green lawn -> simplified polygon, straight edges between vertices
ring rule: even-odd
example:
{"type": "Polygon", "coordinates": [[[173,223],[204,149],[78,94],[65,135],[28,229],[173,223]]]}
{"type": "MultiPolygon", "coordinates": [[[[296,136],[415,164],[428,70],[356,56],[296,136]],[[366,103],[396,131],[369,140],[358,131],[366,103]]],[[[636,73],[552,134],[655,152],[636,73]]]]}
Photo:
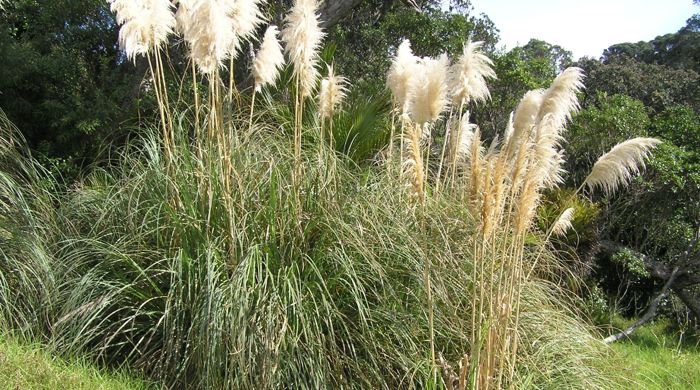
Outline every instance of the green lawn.
{"type": "Polygon", "coordinates": [[[108,374],[84,362],[78,361],[67,361],[54,357],[44,349],[38,346],[20,343],[15,339],[6,335],[0,334],[0,389],[10,389],[14,390],[37,389],[55,390],[66,389],[104,390],[121,389],[137,390],[149,388],[145,383],[131,378],[123,374],[108,374]]]}
{"type": "MultiPolygon", "coordinates": [[[[668,330],[668,322],[659,321],[640,329],[627,340],[613,344],[613,350],[617,353],[616,366],[610,369],[621,370],[622,374],[634,383],[634,388],[643,389],[678,390],[683,389],[700,389],[700,348],[697,344],[687,340],[681,342],[677,333],[668,330]]],[[[0,389],[44,389],[49,390],[62,389],[109,390],[116,389],[143,390],[155,387],[121,373],[109,374],[79,360],[68,361],[54,357],[43,348],[18,342],[15,338],[0,334],[0,389]]],[[[616,326],[623,327],[627,322],[616,321],[616,326]]]]}
{"type": "MultiPolygon", "coordinates": [[[[661,389],[665,390],[700,389],[700,348],[697,343],[691,340],[681,340],[678,333],[669,330],[667,322],[658,321],[638,329],[629,339],[613,344],[613,348],[619,355],[620,363],[624,365],[624,375],[638,384],[638,389],[661,389]]],[[[621,327],[627,324],[615,324],[621,327]]]]}

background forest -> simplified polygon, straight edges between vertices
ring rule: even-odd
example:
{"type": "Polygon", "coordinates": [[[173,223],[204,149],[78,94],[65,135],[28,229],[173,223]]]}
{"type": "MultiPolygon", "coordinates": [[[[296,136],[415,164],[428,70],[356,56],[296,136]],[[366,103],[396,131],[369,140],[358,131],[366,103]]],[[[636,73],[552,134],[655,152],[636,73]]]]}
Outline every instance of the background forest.
{"type": "MultiPolygon", "coordinates": [[[[0,229],[0,302],[6,306],[0,324],[30,339],[50,344],[64,356],[87,356],[105,366],[124,366],[163,386],[217,388],[280,388],[293,383],[308,388],[465,388],[514,387],[558,388],[602,388],[624,380],[615,374],[588,382],[612,358],[595,340],[622,338],[618,328],[631,332],[653,319],[664,319],[664,332],[695,340],[700,312],[700,14],[690,15],[684,28],[645,42],[615,44],[595,58],[574,59],[568,49],[536,39],[507,51],[499,47],[499,30],[486,15],[475,15],[468,0],[440,1],[329,0],[318,8],[319,22],[326,35],[319,53],[319,71],[327,76],[326,63],[350,82],[340,113],[331,109],[328,148],[324,146],[324,118],[313,103],[296,105],[299,87],[258,90],[251,68],[262,39],[246,40],[221,81],[232,88],[221,96],[221,123],[250,131],[240,139],[190,149],[200,131],[200,111],[198,99],[218,101],[212,78],[187,80],[194,68],[186,39],[170,37],[160,81],[146,56],[129,57],[119,44],[120,25],[106,0],[10,0],[0,10],[0,126],[4,132],[0,229]],[[465,265],[463,279],[456,259],[496,256],[465,238],[478,232],[478,213],[456,193],[440,192],[441,176],[421,190],[419,205],[407,212],[380,206],[407,203],[393,188],[402,187],[391,176],[390,140],[399,127],[386,77],[404,38],[417,57],[459,56],[467,40],[479,41],[498,78],[487,78],[490,99],[468,105],[467,120],[478,125],[483,149],[502,141],[512,113],[528,90],[553,88],[567,67],[581,68],[585,88],[573,88],[581,107],[566,124],[563,184],[542,190],[531,233],[522,235],[523,260],[535,257],[537,282],[525,278],[516,289],[525,314],[547,308],[546,321],[523,314],[524,340],[551,344],[551,349],[518,352],[490,332],[493,310],[486,315],[489,331],[458,324],[450,312],[464,310],[477,323],[469,294],[477,292],[477,265],[465,265]],[[642,137],[662,140],[627,187],[611,193],[580,188],[599,158],[622,141],[642,137]],[[161,155],[159,140],[163,92],[170,97],[172,148],[182,159],[161,155]],[[287,149],[285,129],[313,128],[320,133],[304,139],[304,152],[287,149]],[[550,228],[570,206],[572,230],[553,236],[550,228]],[[431,264],[419,261],[428,253],[440,253],[431,264]],[[527,339],[540,331],[557,337],[527,339]],[[562,350],[588,350],[584,358],[562,350]],[[233,359],[229,348],[248,353],[233,359]],[[424,323],[409,320],[417,315],[430,318],[424,323]],[[230,336],[228,329],[238,329],[243,336],[230,336]],[[473,345],[483,331],[484,344],[473,345]]],[[[293,3],[286,0],[260,3],[260,16],[281,28],[293,3]]],[[[278,85],[292,84],[298,75],[291,66],[283,68],[278,85]]],[[[449,123],[431,139],[447,143],[449,123]]],[[[261,37],[268,23],[257,22],[252,30],[261,37]]]]}

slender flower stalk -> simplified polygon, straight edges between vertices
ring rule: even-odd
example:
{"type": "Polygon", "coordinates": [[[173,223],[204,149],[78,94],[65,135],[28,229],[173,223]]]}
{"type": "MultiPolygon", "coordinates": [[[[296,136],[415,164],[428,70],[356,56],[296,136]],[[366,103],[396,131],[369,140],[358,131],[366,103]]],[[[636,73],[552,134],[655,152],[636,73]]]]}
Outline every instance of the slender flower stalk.
{"type": "Polygon", "coordinates": [[[168,0],[145,0],[141,1],[123,0],[109,0],[110,8],[116,15],[116,22],[121,25],[119,33],[119,44],[126,54],[128,59],[135,61],[136,57],[140,55],[146,56],[154,83],[154,89],[158,103],[162,129],[166,162],[172,158],[173,130],[170,112],[168,105],[167,88],[162,61],[160,55],[161,48],[167,43],[169,35],[174,31],[176,24],[172,3],[168,0]]]}
{"type": "Polygon", "coordinates": [[[293,67],[293,71],[296,87],[295,116],[295,138],[294,142],[295,160],[295,167],[293,177],[294,186],[298,187],[301,164],[301,145],[304,98],[310,95],[314,89],[319,75],[317,68],[319,58],[318,54],[324,34],[320,26],[317,11],[319,7],[317,0],[296,0],[290,12],[285,18],[285,25],[281,33],[282,39],[285,43],[285,50],[293,67]]]}

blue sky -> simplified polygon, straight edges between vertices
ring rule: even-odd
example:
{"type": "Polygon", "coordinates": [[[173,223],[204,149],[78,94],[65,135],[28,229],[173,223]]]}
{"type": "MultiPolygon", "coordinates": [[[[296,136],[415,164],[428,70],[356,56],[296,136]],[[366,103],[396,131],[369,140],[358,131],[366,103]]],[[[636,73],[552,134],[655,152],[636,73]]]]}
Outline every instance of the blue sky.
{"type": "Polygon", "coordinates": [[[615,43],[645,41],[667,33],[675,32],[685,25],[685,21],[695,13],[700,13],[700,7],[693,4],[692,0],[559,0],[471,0],[476,13],[486,13],[500,31],[501,43],[509,49],[519,44],[525,44],[532,38],[540,39],[563,47],[573,52],[575,59],[585,55],[598,58],[604,49],[615,43]]]}

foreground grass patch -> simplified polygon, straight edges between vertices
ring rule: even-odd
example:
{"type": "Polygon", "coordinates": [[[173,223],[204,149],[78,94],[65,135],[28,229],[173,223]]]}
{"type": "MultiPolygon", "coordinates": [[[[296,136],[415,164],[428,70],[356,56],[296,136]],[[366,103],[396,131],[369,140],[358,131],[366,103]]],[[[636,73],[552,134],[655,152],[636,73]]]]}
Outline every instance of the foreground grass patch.
{"type": "Polygon", "coordinates": [[[700,389],[700,349],[697,345],[680,339],[678,334],[669,331],[668,323],[663,321],[657,321],[638,330],[629,339],[614,344],[613,348],[620,356],[620,362],[626,362],[626,370],[625,375],[641,389],[700,389]]]}
{"type": "Polygon", "coordinates": [[[124,374],[108,374],[82,361],[66,361],[55,357],[39,346],[23,344],[12,338],[0,334],[0,389],[70,389],[101,390],[122,389],[138,390],[150,388],[146,383],[131,378],[124,374]]]}

